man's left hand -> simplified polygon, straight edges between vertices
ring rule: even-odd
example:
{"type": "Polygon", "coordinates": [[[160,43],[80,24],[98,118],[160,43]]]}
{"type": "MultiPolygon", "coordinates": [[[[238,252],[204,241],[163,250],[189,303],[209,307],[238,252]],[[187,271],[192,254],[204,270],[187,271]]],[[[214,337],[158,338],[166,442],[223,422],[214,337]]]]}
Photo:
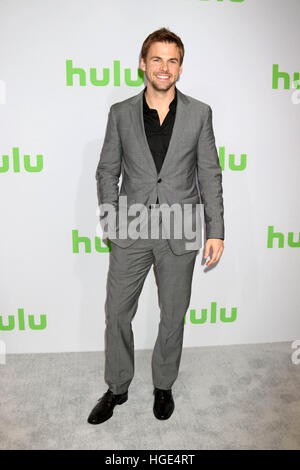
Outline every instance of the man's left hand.
{"type": "Polygon", "coordinates": [[[212,256],[211,254],[210,259],[206,264],[206,266],[209,266],[215,263],[221,258],[224,248],[224,243],[222,239],[214,238],[208,238],[205,245],[204,258],[205,260],[210,254],[211,249],[212,251],[212,256]]]}

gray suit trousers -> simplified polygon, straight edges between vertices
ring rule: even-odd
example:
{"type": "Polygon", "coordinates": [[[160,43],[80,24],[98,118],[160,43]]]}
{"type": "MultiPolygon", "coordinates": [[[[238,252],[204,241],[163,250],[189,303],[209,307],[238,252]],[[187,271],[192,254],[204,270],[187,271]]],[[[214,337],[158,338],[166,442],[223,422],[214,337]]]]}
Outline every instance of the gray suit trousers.
{"type": "Polygon", "coordinates": [[[123,248],[117,245],[112,241],[109,256],[109,266],[107,278],[105,309],[106,324],[105,329],[105,365],[104,378],[111,391],[116,394],[127,392],[134,375],[134,339],[131,323],[137,311],[139,297],[149,270],[153,264],[158,291],[158,297],[161,314],[157,337],[152,356],[152,377],[154,387],[167,390],[171,388],[178,375],[181,357],[184,331],[184,318],[190,302],[192,280],[196,257],[199,252],[194,250],[177,256],[171,250],[167,239],[162,237],[161,216],[159,216],[159,237],[155,239],[147,239],[139,238],[129,247],[123,248]]]}

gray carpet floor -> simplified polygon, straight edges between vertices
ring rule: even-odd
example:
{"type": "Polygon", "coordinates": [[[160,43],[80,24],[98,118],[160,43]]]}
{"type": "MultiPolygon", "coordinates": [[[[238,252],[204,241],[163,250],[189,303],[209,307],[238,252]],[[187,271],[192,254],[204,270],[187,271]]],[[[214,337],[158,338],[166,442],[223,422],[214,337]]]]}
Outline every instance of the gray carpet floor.
{"type": "Polygon", "coordinates": [[[135,375],[130,387],[128,402],[114,408],[113,418],[99,425],[89,425],[86,420],[92,408],[108,387],[103,378],[104,362],[104,352],[44,354],[19,354],[7,355],[5,364],[0,365],[1,402],[0,407],[0,449],[91,449],[130,450],[147,449],[151,450],[210,449],[300,449],[300,366],[291,361],[291,342],[278,343],[187,348],[183,349],[179,375],[172,389],[176,408],[168,421],[157,420],[153,414],[153,391],[151,371],[151,350],[135,351],[135,375]]]}

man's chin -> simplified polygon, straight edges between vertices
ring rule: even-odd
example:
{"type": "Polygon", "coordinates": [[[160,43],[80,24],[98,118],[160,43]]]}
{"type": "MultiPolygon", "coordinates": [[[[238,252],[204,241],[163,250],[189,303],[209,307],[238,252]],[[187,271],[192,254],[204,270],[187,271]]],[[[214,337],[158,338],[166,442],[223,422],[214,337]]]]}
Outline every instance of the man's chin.
{"type": "Polygon", "coordinates": [[[168,82],[165,83],[159,82],[154,81],[156,82],[151,82],[153,88],[158,91],[166,91],[170,89],[175,83],[166,81],[168,82]]]}

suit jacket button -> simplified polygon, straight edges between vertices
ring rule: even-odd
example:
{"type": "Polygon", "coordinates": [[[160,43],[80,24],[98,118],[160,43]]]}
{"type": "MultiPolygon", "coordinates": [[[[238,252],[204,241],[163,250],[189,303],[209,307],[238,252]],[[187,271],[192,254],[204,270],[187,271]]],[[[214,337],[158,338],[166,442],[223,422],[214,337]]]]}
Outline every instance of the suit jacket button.
{"type": "Polygon", "coordinates": [[[162,181],[160,177],[158,180],[158,184],[159,183],[162,181]]]}

